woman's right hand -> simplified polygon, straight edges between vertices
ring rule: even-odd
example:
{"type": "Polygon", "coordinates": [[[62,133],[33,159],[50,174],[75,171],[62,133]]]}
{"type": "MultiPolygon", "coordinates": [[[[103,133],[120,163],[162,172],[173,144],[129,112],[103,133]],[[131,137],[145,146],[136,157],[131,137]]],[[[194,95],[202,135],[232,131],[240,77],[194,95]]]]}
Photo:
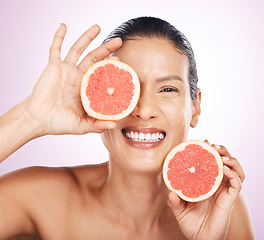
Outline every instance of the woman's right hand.
{"type": "Polygon", "coordinates": [[[82,78],[89,67],[96,62],[103,59],[116,50],[121,47],[122,43],[121,39],[117,38],[110,41],[104,44],[92,51],[76,66],[77,62],[84,51],[90,43],[100,32],[100,26],[94,25],[80,37],[71,48],[63,62],[61,59],[61,48],[66,32],[66,25],[61,24],[55,35],[50,49],[50,53],[48,65],[42,74],[35,86],[30,97],[24,101],[26,111],[34,121],[38,123],[43,135],[50,134],[84,134],[90,132],[101,132],[106,129],[115,127],[116,123],[112,121],[107,121],[97,120],[88,116],[84,110],[81,102],[80,89],[82,78]]]}

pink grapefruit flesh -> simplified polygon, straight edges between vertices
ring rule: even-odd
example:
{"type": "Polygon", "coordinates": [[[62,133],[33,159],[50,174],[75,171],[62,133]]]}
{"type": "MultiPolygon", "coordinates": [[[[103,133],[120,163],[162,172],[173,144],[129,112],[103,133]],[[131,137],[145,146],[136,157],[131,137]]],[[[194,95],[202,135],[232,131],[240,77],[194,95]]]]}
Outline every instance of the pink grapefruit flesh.
{"type": "Polygon", "coordinates": [[[83,78],[81,89],[81,97],[84,109],[91,116],[98,119],[107,120],[119,120],[129,115],[133,110],[137,104],[140,92],[140,84],[136,72],[129,66],[121,61],[110,59],[106,59],[95,64],[87,71],[83,78]]]}
{"type": "Polygon", "coordinates": [[[211,146],[203,141],[195,140],[189,140],[178,145],[169,152],[164,162],[163,169],[163,178],[168,188],[184,200],[191,202],[196,202],[204,200],[208,198],[214,194],[220,185],[223,177],[223,164],[222,159],[218,152],[211,146]]]}

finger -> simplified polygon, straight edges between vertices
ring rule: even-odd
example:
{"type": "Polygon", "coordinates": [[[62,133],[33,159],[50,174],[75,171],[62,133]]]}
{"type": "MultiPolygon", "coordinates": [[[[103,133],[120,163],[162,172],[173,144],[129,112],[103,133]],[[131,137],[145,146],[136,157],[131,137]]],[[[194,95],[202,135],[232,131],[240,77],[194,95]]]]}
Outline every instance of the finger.
{"type": "Polygon", "coordinates": [[[114,129],[117,125],[115,121],[107,121],[99,120],[95,120],[94,123],[94,129],[96,129],[101,132],[107,129],[114,129]]]}
{"type": "Polygon", "coordinates": [[[224,145],[212,144],[212,148],[213,147],[217,150],[221,157],[222,156],[233,157],[231,155],[226,148],[227,147],[222,146],[224,145]]]}
{"type": "Polygon", "coordinates": [[[83,34],[74,44],[71,48],[64,61],[65,62],[72,63],[70,64],[76,65],[76,64],[79,59],[81,55],[91,42],[100,32],[100,28],[98,25],[94,25],[83,34]]]}
{"type": "Polygon", "coordinates": [[[105,59],[109,60],[113,60],[120,61],[119,58],[119,57],[112,55],[105,58],[105,59]]]}
{"type": "Polygon", "coordinates": [[[60,61],[61,49],[64,38],[66,34],[67,29],[66,25],[62,23],[59,28],[55,34],[54,38],[53,39],[52,46],[51,44],[50,50],[49,61],[55,61],[59,59],[60,61]]]}
{"type": "Polygon", "coordinates": [[[172,210],[174,214],[175,218],[176,216],[177,221],[180,221],[182,219],[184,210],[185,210],[185,203],[176,193],[172,192],[170,192],[169,195],[168,205],[172,210]]]}
{"type": "Polygon", "coordinates": [[[90,66],[95,63],[101,60],[102,60],[121,47],[122,43],[122,42],[121,38],[114,38],[108,42],[103,44],[99,47],[89,53],[81,62],[78,66],[78,70],[79,69],[84,73],[86,72],[89,67],[90,66]]]}
{"type": "Polygon", "coordinates": [[[224,170],[224,174],[229,180],[230,185],[228,189],[228,193],[232,198],[234,202],[236,198],[242,187],[240,179],[236,171],[233,170],[226,167],[224,167],[223,172],[224,170]]]}
{"type": "Polygon", "coordinates": [[[77,129],[78,134],[95,133],[101,133],[105,130],[107,129],[111,129],[115,128],[117,124],[116,123],[115,121],[110,121],[98,120],[88,116],[85,118],[83,118],[78,127],[78,131],[77,129]]]}
{"type": "Polygon", "coordinates": [[[225,165],[236,172],[237,173],[239,177],[241,182],[243,182],[245,178],[245,174],[242,167],[239,162],[238,162],[236,158],[230,157],[222,157],[224,165],[225,165]]]}

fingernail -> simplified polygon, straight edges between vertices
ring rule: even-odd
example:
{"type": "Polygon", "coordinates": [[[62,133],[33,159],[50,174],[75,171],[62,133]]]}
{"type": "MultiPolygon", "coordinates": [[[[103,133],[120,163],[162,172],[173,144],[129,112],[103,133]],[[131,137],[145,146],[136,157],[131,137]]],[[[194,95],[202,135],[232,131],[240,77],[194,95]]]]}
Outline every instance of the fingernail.
{"type": "Polygon", "coordinates": [[[218,149],[222,148],[221,147],[220,145],[216,144],[213,145],[218,149]]]}
{"type": "Polygon", "coordinates": [[[231,159],[228,157],[224,156],[222,157],[223,161],[225,161],[231,159]]]}

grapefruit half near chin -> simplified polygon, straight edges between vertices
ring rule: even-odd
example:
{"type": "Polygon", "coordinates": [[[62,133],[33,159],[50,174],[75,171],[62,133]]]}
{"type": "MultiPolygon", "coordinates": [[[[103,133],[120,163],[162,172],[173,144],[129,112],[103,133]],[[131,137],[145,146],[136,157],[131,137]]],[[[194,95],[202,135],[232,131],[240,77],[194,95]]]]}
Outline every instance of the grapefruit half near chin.
{"type": "Polygon", "coordinates": [[[140,85],[138,77],[135,71],[128,65],[120,61],[111,59],[107,59],[98,62],[91,66],[85,74],[82,81],[81,90],[81,98],[84,109],[89,115],[97,119],[106,120],[119,120],[129,115],[134,109],[138,101],[140,92],[140,85]]]}
{"type": "Polygon", "coordinates": [[[163,178],[168,188],[175,193],[185,201],[194,202],[205,200],[213,195],[221,184],[223,177],[223,162],[221,157],[217,151],[212,146],[205,142],[198,140],[189,140],[178,145],[171,150],[164,161],[163,170],[163,178]]]}

